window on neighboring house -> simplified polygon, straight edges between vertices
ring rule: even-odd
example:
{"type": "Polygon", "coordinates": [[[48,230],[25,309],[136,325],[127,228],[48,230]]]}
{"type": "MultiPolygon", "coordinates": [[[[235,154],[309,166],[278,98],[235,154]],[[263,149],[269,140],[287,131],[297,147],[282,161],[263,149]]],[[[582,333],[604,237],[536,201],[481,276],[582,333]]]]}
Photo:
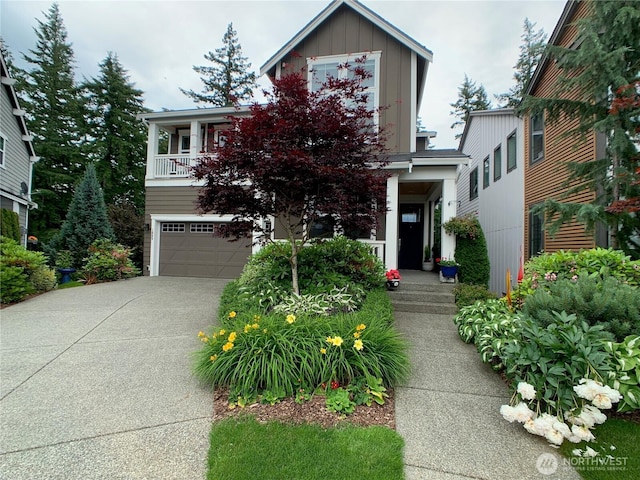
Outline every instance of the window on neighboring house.
{"type": "Polygon", "coordinates": [[[530,145],[531,156],[530,161],[533,164],[543,159],[544,155],[544,123],[542,114],[537,114],[530,117],[530,136],[531,140],[530,145]]]}
{"type": "Polygon", "coordinates": [[[470,173],[470,184],[469,199],[472,200],[478,197],[478,167],[475,167],[470,173]]]}
{"type": "MultiPolygon", "coordinates": [[[[359,66],[371,73],[371,77],[364,80],[362,85],[366,88],[367,98],[367,105],[370,110],[376,110],[379,106],[380,52],[369,52],[367,53],[357,53],[346,55],[337,55],[322,57],[312,57],[307,60],[309,67],[309,88],[314,92],[319,90],[324,82],[330,77],[337,78],[353,78],[354,73],[352,69],[359,66]],[[363,57],[366,56],[366,60],[362,63],[356,64],[355,60],[363,57]],[[338,68],[345,64],[349,64],[351,69],[343,68],[338,68]]],[[[377,115],[374,124],[378,124],[377,115]]]]}
{"type": "Polygon", "coordinates": [[[5,137],[0,133],[0,167],[5,167],[5,156],[7,144],[7,141],[5,137]]]}
{"type": "Polygon", "coordinates": [[[516,131],[512,132],[507,138],[507,173],[513,170],[517,167],[517,140],[516,131]]]}
{"type": "Polygon", "coordinates": [[[483,164],[483,189],[486,189],[490,184],[490,163],[489,156],[488,156],[484,159],[483,164]]]}
{"type": "Polygon", "coordinates": [[[534,210],[535,206],[530,208],[529,215],[529,250],[530,258],[537,255],[544,250],[544,213],[539,213],[534,210]]]}
{"type": "Polygon", "coordinates": [[[334,235],[335,223],[332,217],[327,215],[317,219],[311,226],[310,231],[310,238],[332,238],[334,235]]]}
{"type": "Polygon", "coordinates": [[[500,145],[494,149],[494,166],[493,171],[494,169],[493,176],[494,182],[501,178],[502,165],[501,152],[501,145],[500,145]]]}

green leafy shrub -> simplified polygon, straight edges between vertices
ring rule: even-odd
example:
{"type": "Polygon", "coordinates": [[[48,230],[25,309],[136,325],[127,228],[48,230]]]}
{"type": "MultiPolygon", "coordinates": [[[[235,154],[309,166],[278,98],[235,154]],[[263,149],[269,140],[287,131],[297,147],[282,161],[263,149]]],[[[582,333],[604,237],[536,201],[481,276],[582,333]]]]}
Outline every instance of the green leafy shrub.
{"type": "Polygon", "coordinates": [[[575,314],[554,313],[555,321],[545,327],[540,326],[536,320],[528,317],[521,319],[518,333],[520,338],[508,343],[501,353],[502,360],[506,367],[505,373],[514,388],[520,382],[525,382],[533,386],[539,394],[536,400],[538,404],[537,411],[543,411],[562,419],[564,412],[569,412],[582,403],[573,387],[580,384],[580,380],[585,378],[596,379],[605,384],[612,367],[612,357],[605,350],[605,344],[611,337],[600,325],[592,326],[578,320],[575,314]]]}
{"type": "Polygon", "coordinates": [[[20,232],[19,217],[17,213],[7,209],[1,209],[0,224],[0,235],[18,242],[20,241],[20,232]]]}
{"type": "Polygon", "coordinates": [[[614,371],[609,374],[609,386],[619,391],[623,397],[621,402],[618,405],[618,412],[628,412],[636,409],[640,409],[640,336],[628,336],[621,343],[607,342],[604,348],[614,357],[614,371]]]}
{"type": "Polygon", "coordinates": [[[635,287],[622,283],[614,277],[608,276],[602,279],[597,277],[583,276],[573,280],[567,279],[549,280],[545,289],[539,289],[527,298],[523,308],[524,313],[534,318],[544,327],[555,322],[556,318],[553,312],[564,311],[577,315],[579,321],[585,321],[590,325],[600,325],[607,331],[612,333],[616,341],[620,342],[629,335],[640,335],[640,291],[635,287]]]}
{"type": "Polygon", "coordinates": [[[489,291],[487,287],[482,285],[473,285],[462,283],[460,283],[455,286],[453,291],[456,305],[460,308],[465,306],[472,305],[477,301],[483,301],[496,298],[496,296],[493,292],[489,291]]]}
{"type": "Polygon", "coordinates": [[[357,312],[326,317],[305,317],[297,318],[293,315],[271,314],[262,316],[241,311],[228,313],[220,328],[209,335],[199,333],[205,345],[196,354],[195,373],[204,381],[214,386],[227,386],[240,396],[249,398],[265,391],[281,392],[290,397],[297,392],[300,385],[316,386],[333,381],[346,385],[356,378],[370,375],[381,380],[387,386],[394,385],[406,378],[409,368],[406,342],[387,320],[371,313],[370,307],[357,312]]]}
{"type": "Polygon", "coordinates": [[[85,263],[82,271],[87,283],[110,281],[133,277],[139,274],[139,270],[134,265],[130,258],[131,250],[115,243],[108,239],[100,239],[93,242],[89,248],[89,256],[85,259],[85,263]]]}
{"type": "Polygon", "coordinates": [[[14,240],[4,237],[0,237],[0,268],[1,272],[0,283],[0,295],[2,303],[10,303],[20,301],[30,294],[51,289],[55,284],[55,274],[46,267],[47,258],[40,252],[29,251],[14,240]],[[47,279],[51,280],[53,276],[53,286],[47,279]]]}
{"type": "Polygon", "coordinates": [[[474,215],[467,215],[459,217],[454,217],[444,224],[444,228],[447,233],[456,235],[456,242],[455,259],[460,265],[458,271],[458,277],[461,283],[479,285],[487,287],[490,279],[490,266],[486,241],[484,234],[479,221],[474,215]]]}
{"type": "Polygon", "coordinates": [[[292,313],[296,315],[332,315],[340,312],[347,313],[355,311],[364,297],[364,290],[358,286],[350,287],[346,286],[340,289],[335,287],[330,293],[321,293],[316,295],[308,294],[299,295],[291,294],[285,297],[277,304],[273,308],[273,313],[292,313]]]}

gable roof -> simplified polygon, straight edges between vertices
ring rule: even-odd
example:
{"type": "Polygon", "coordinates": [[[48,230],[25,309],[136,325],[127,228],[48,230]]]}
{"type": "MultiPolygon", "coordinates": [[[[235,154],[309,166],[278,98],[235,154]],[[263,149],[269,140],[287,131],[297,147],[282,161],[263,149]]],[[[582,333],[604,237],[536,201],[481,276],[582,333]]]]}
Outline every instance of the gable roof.
{"type": "Polygon", "coordinates": [[[469,114],[465,124],[462,136],[460,140],[459,146],[459,150],[462,151],[471,127],[472,120],[477,117],[485,117],[505,115],[515,115],[515,108],[504,108],[500,108],[487,110],[478,110],[469,112],[469,114]]]}
{"type": "Polygon", "coordinates": [[[278,62],[291,53],[294,47],[302,41],[314,30],[334,13],[339,8],[343,5],[347,6],[404,45],[428,62],[433,62],[433,53],[428,49],[406,34],[391,24],[374,12],[356,0],[334,0],[268,60],[260,67],[260,77],[274,68],[278,62]]]}
{"type": "Polygon", "coordinates": [[[14,87],[15,81],[9,74],[7,65],[4,58],[4,55],[0,54],[0,74],[1,82],[7,91],[12,110],[13,115],[18,123],[20,131],[28,152],[32,160],[37,161],[30,134],[29,134],[24,116],[24,112],[20,107],[18,97],[14,87]]]}

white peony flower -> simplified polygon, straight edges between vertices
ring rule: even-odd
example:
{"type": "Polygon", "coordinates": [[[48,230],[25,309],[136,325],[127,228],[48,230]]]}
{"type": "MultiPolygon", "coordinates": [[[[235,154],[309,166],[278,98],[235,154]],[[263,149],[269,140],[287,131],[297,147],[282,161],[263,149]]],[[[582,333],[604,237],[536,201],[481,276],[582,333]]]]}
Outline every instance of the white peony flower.
{"type": "Polygon", "coordinates": [[[564,438],[569,438],[572,434],[571,430],[570,429],[565,423],[558,420],[557,420],[553,422],[552,428],[562,434],[564,438]]]}
{"type": "Polygon", "coordinates": [[[600,409],[609,409],[612,407],[612,403],[610,398],[605,394],[603,393],[598,393],[592,400],[592,405],[600,409]]]}
{"type": "Polygon", "coordinates": [[[535,388],[531,385],[525,382],[519,382],[517,387],[517,391],[523,399],[527,400],[531,400],[535,399],[536,395],[535,388]]]}
{"type": "MultiPolygon", "coordinates": [[[[587,427],[583,426],[573,425],[571,428],[571,433],[580,441],[591,441],[595,440],[595,438],[591,431],[587,427]]],[[[578,443],[577,441],[572,443],[578,443]]]]}
{"type": "Polygon", "coordinates": [[[608,397],[612,403],[616,403],[620,401],[623,397],[622,396],[618,390],[613,389],[607,385],[606,385],[602,387],[602,393],[608,397]]]}
{"type": "Polygon", "coordinates": [[[547,430],[545,434],[545,438],[550,442],[553,444],[557,445],[561,445],[563,443],[564,437],[560,432],[552,428],[547,430]]]}
{"type": "Polygon", "coordinates": [[[573,387],[573,389],[579,397],[583,398],[590,401],[599,393],[601,393],[602,384],[591,379],[584,379],[584,378],[579,381],[579,385],[573,387]]]}
{"type": "Polygon", "coordinates": [[[590,413],[593,417],[595,421],[595,424],[602,424],[606,421],[607,417],[605,414],[600,411],[597,407],[589,405],[587,405],[583,407],[583,412],[586,411],[590,413]]]}
{"type": "Polygon", "coordinates": [[[508,405],[501,405],[500,412],[505,419],[511,423],[517,421],[520,423],[524,423],[533,417],[535,413],[531,410],[528,407],[525,403],[521,402],[515,407],[512,407],[508,405]]]}

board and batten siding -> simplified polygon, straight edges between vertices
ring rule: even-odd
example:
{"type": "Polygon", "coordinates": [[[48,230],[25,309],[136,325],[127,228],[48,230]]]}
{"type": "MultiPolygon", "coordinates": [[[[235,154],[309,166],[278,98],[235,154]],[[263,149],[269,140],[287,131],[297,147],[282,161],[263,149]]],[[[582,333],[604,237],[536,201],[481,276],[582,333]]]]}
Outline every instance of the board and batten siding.
{"type": "Polygon", "coordinates": [[[511,112],[499,113],[493,111],[470,117],[470,124],[462,151],[471,157],[470,167],[462,167],[460,173],[458,196],[460,202],[459,215],[477,213],[486,239],[491,269],[489,287],[491,291],[501,294],[506,290],[506,271],[509,269],[515,280],[520,264],[521,249],[524,242],[524,232],[523,213],[524,209],[523,122],[511,112]],[[507,173],[507,138],[515,133],[516,137],[516,167],[507,173]],[[478,197],[472,201],[469,200],[469,179],[471,170],[477,166],[479,173],[478,197]],[[494,152],[498,146],[501,150],[501,160],[500,179],[494,181],[494,152]],[[483,160],[489,156],[490,173],[488,187],[483,189],[483,160]]]}
{"type": "Polygon", "coordinates": [[[4,167],[0,167],[0,188],[4,191],[8,192],[16,196],[20,196],[21,192],[21,182],[29,183],[30,155],[22,138],[22,133],[18,125],[17,119],[13,114],[13,110],[9,96],[4,85],[0,89],[1,93],[0,124],[0,132],[5,139],[5,144],[4,167]]]}
{"type": "Polygon", "coordinates": [[[379,105],[386,108],[380,115],[380,126],[391,125],[387,146],[391,152],[411,152],[411,137],[416,133],[412,130],[411,107],[411,50],[348,7],[342,6],[333,13],[328,20],[320,25],[300,43],[292,48],[293,54],[286,57],[284,63],[295,71],[306,70],[307,58],[334,55],[352,54],[360,52],[381,51],[380,70],[380,100],[379,105]]]}
{"type": "MultiPolygon", "coordinates": [[[[569,173],[566,162],[587,162],[595,159],[597,154],[596,134],[592,132],[584,138],[572,136],[563,136],[563,134],[577,126],[578,122],[565,116],[552,124],[545,119],[544,130],[544,158],[533,164],[530,163],[530,117],[526,115],[524,120],[525,138],[525,210],[524,214],[526,258],[530,258],[535,252],[529,252],[529,212],[531,207],[549,199],[554,199],[572,203],[591,203],[595,198],[595,193],[586,189],[569,197],[563,198],[568,188],[562,184],[567,180],[569,173]]],[[[553,238],[545,231],[544,238],[544,252],[554,252],[560,250],[573,250],[586,249],[595,247],[595,235],[585,233],[584,225],[572,222],[564,225],[553,238]]],[[[561,72],[554,61],[545,62],[545,67],[540,80],[531,94],[536,97],[553,97],[556,83],[561,72]]],[[[571,45],[576,37],[577,33],[575,22],[578,18],[583,18],[588,12],[588,7],[585,2],[581,2],[556,43],[563,46],[571,45]]],[[[570,95],[566,98],[574,98],[570,95]]]]}

